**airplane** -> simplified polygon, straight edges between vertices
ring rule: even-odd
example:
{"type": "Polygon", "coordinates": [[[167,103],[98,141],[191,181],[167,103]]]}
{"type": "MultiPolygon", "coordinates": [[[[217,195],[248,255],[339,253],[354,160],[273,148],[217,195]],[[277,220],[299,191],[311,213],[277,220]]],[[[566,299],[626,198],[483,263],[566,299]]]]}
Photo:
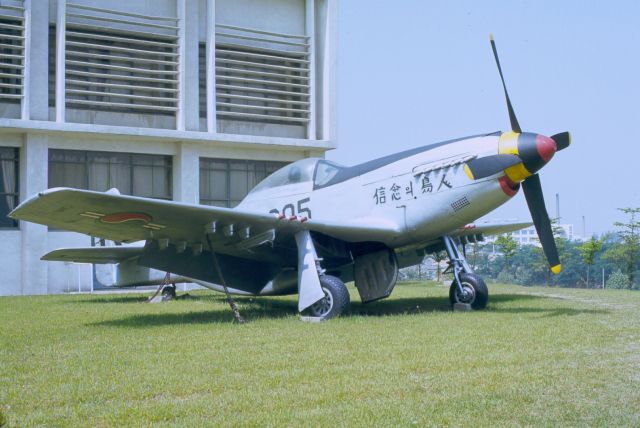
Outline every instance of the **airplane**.
{"type": "Polygon", "coordinates": [[[509,97],[493,36],[490,42],[503,87],[512,130],[454,139],[411,149],[349,167],[319,158],[307,158],[291,163],[264,179],[233,209],[122,195],[114,189],[102,192],[65,188],[47,189],[19,205],[8,216],[121,243],[145,242],[143,246],[119,246],[58,249],[44,256],[43,260],[116,265],[114,286],[161,283],[162,273],[176,274],[172,282],[193,282],[214,290],[243,295],[264,296],[298,294],[298,312],[323,320],[346,313],[351,300],[345,282],[354,281],[363,304],[388,297],[394,289],[400,268],[419,264],[426,254],[446,249],[454,279],[449,290],[449,302],[468,304],[474,309],[485,309],[489,295],[485,281],[473,271],[459,245],[529,226],[531,222],[477,225],[473,222],[511,199],[522,187],[543,251],[554,273],[560,273],[560,263],[538,173],[557,152],[571,145],[570,133],[562,132],[549,137],[521,130],[509,97]]]}

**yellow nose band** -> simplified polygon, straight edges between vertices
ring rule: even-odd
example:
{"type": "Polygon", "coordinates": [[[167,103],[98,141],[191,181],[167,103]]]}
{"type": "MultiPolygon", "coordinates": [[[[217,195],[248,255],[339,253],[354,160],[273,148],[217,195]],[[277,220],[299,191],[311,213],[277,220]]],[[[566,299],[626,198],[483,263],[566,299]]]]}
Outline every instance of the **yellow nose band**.
{"type": "MultiPolygon", "coordinates": [[[[518,144],[518,138],[520,134],[512,131],[502,133],[499,139],[498,152],[500,154],[508,154],[519,155],[518,144]]],[[[533,174],[524,167],[523,163],[518,163],[518,164],[505,169],[505,173],[514,183],[519,183],[533,174]]]]}

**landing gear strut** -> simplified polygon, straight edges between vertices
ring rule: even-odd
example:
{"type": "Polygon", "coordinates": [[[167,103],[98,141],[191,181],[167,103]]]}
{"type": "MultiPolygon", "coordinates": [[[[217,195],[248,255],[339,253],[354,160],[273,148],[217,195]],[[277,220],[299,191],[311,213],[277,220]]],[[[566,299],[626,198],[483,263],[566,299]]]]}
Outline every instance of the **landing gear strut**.
{"type": "Polygon", "coordinates": [[[343,282],[337,277],[325,274],[325,270],[321,266],[321,260],[317,254],[314,243],[309,231],[304,230],[296,233],[295,237],[298,250],[298,309],[301,313],[306,310],[314,319],[325,320],[338,316],[348,310],[349,304],[349,293],[343,282]]]}
{"type": "Polygon", "coordinates": [[[474,273],[463,254],[461,254],[452,238],[446,235],[442,237],[447,254],[450,260],[448,271],[451,269],[454,275],[454,280],[451,285],[449,295],[451,304],[460,303],[470,304],[473,309],[482,309],[486,307],[488,300],[488,289],[483,279],[474,273]]]}
{"type": "Polygon", "coordinates": [[[156,302],[155,298],[161,293],[161,301],[167,301],[176,299],[176,283],[171,281],[171,273],[167,272],[163,280],[159,285],[156,291],[152,296],[148,298],[147,302],[156,302]]]}

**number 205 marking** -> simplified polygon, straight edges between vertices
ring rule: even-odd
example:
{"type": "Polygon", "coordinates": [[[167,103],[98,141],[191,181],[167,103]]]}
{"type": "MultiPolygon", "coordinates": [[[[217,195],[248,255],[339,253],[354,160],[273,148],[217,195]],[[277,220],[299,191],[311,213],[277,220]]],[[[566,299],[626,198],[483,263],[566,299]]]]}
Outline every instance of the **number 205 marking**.
{"type": "Polygon", "coordinates": [[[281,211],[275,208],[268,211],[271,213],[280,215],[281,214],[287,217],[292,217],[297,215],[302,216],[306,216],[309,220],[312,217],[311,210],[305,205],[311,201],[308,197],[297,201],[297,210],[293,203],[289,203],[284,206],[281,211]]]}

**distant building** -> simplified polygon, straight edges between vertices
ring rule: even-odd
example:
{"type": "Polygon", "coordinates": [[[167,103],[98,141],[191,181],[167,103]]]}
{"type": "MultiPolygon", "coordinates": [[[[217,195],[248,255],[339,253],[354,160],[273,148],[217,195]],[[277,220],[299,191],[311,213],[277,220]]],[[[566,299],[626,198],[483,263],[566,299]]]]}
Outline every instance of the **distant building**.
{"type": "MultiPolygon", "coordinates": [[[[509,233],[518,244],[519,245],[531,245],[541,247],[541,245],[536,231],[534,225],[526,228],[509,233]]],[[[560,234],[563,238],[570,240],[582,240],[581,237],[574,235],[573,230],[574,232],[573,224],[559,224],[560,234]]],[[[485,236],[485,243],[494,243],[497,237],[498,236],[485,236]]]]}
{"type": "Polygon", "coordinates": [[[124,194],[231,207],[235,206],[257,182],[286,163],[312,156],[323,157],[326,151],[336,146],[336,0],[61,0],[0,0],[0,268],[2,275],[0,295],[53,293],[90,288],[93,280],[92,266],[42,262],[39,257],[55,248],[91,245],[89,237],[24,222],[14,222],[6,216],[16,205],[44,189],[61,186],[105,191],[115,186],[124,194]]]}

